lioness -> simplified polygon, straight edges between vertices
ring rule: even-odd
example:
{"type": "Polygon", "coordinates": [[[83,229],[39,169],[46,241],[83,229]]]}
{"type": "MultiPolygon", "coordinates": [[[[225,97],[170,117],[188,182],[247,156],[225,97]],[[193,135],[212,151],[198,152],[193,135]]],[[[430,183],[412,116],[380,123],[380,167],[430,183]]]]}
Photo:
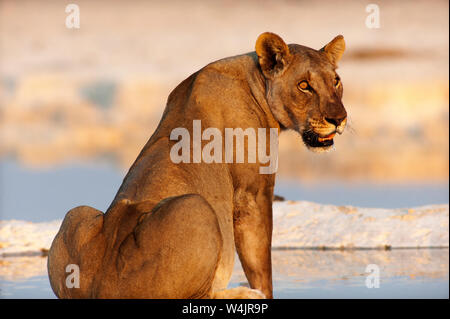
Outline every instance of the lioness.
{"type": "Polygon", "coordinates": [[[293,129],[300,133],[308,149],[319,151],[327,150],[332,146],[335,133],[341,134],[345,128],[347,114],[341,101],[343,90],[341,81],[335,70],[345,48],[344,37],[338,36],[320,50],[316,50],[296,44],[287,45],[277,34],[263,33],[257,38],[256,51],[211,63],[179,84],[168,97],[167,105],[159,125],[131,167],[113,201],[105,214],[89,206],[80,206],[68,212],[49,252],[48,269],[52,289],[59,298],[272,298],[271,244],[272,228],[272,204],[275,174],[259,174],[259,163],[174,163],[170,158],[170,150],[176,141],[170,140],[171,130],[178,127],[186,128],[192,133],[192,121],[200,118],[204,126],[218,128],[275,128],[279,130],[293,129]],[[244,287],[226,289],[233,270],[235,246],[251,288],[244,287]],[[66,267],[70,264],[78,264],[80,272],[79,289],[66,284],[66,267]]]}

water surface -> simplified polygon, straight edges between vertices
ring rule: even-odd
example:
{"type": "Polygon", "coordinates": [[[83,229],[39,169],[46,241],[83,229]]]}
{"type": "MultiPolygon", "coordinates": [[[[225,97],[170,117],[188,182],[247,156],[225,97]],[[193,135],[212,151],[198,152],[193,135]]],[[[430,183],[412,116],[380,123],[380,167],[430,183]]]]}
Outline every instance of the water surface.
{"type": "MultiPolygon", "coordinates": [[[[24,167],[12,160],[2,160],[0,164],[0,220],[18,219],[35,222],[46,221],[63,218],[66,212],[72,208],[81,205],[88,205],[103,211],[107,209],[121,184],[125,174],[108,162],[86,163],[73,163],[48,169],[33,169],[24,167]]],[[[449,182],[438,184],[394,185],[380,185],[367,183],[351,184],[326,181],[319,184],[311,185],[284,180],[278,177],[274,192],[291,200],[305,200],[323,204],[348,205],[363,207],[396,208],[411,207],[432,204],[441,204],[449,202],[449,182]]]]}
{"type": "MultiPolygon", "coordinates": [[[[375,250],[333,251],[305,250],[273,250],[273,275],[274,297],[279,298],[307,299],[314,298],[322,299],[327,298],[345,299],[350,298],[449,298],[449,249],[394,249],[389,251],[375,250]],[[367,288],[366,281],[368,274],[365,267],[370,264],[378,265],[380,270],[380,283],[379,288],[367,288]]],[[[0,298],[55,298],[50,286],[46,271],[47,257],[10,257],[0,259],[0,298]]],[[[238,261],[236,261],[235,268],[229,287],[236,287],[240,285],[247,285],[246,278],[238,261]]]]}

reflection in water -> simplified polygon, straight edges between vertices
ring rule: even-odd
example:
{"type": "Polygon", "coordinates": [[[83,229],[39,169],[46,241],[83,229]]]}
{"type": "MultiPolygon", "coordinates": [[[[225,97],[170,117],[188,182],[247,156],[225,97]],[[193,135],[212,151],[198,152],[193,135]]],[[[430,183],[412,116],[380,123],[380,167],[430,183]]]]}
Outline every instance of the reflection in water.
{"type": "Polygon", "coordinates": [[[53,298],[55,297],[51,289],[47,274],[47,258],[38,256],[24,256],[20,257],[0,258],[0,298],[53,298]]]}
{"type": "Polygon", "coordinates": [[[377,264],[380,268],[381,281],[388,278],[401,277],[430,279],[443,278],[448,278],[449,268],[448,270],[449,260],[448,249],[395,249],[390,251],[382,250],[358,250],[336,251],[297,250],[283,251],[273,251],[273,266],[277,275],[280,280],[290,280],[302,282],[308,282],[318,280],[328,280],[332,281],[345,280],[366,276],[365,270],[367,265],[372,264],[377,264]]]}
{"type": "MultiPolygon", "coordinates": [[[[448,249],[394,249],[389,251],[381,250],[347,250],[343,251],[335,250],[324,251],[316,250],[276,250],[272,251],[274,298],[448,298],[449,276],[449,260],[448,249]],[[375,264],[379,266],[380,272],[380,289],[368,289],[365,284],[367,276],[366,267],[370,264],[375,264]]],[[[232,282],[233,287],[246,283],[246,279],[239,262],[236,262],[232,282]]]]}
{"type": "Polygon", "coordinates": [[[20,281],[29,279],[29,278],[46,275],[46,270],[47,258],[39,256],[19,256],[17,257],[0,258],[0,279],[8,281],[20,281]]]}
{"type": "MultiPolygon", "coordinates": [[[[389,251],[377,250],[350,250],[344,251],[332,250],[328,251],[312,250],[276,250],[272,251],[273,269],[273,281],[275,298],[448,298],[449,276],[449,249],[394,249],[389,251]],[[377,264],[380,269],[380,289],[369,289],[364,285],[367,277],[366,268],[368,264],[377,264]]],[[[48,280],[46,267],[47,257],[11,257],[0,259],[0,298],[54,298],[48,280]]],[[[247,283],[246,279],[239,262],[236,260],[235,269],[229,286],[234,287],[247,283]]]]}

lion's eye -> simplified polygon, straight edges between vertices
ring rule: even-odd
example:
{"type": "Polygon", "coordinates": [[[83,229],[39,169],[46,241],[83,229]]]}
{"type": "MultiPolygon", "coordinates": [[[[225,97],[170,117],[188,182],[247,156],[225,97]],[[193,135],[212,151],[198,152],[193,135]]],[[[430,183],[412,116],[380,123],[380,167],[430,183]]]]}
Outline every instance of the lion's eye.
{"type": "Polygon", "coordinates": [[[304,81],[299,82],[298,85],[299,89],[303,91],[311,91],[312,89],[307,81],[304,80],[304,81]]]}
{"type": "Polygon", "coordinates": [[[336,77],[334,83],[335,86],[338,87],[339,87],[339,86],[341,82],[340,83],[340,78],[338,77],[336,77]]]}

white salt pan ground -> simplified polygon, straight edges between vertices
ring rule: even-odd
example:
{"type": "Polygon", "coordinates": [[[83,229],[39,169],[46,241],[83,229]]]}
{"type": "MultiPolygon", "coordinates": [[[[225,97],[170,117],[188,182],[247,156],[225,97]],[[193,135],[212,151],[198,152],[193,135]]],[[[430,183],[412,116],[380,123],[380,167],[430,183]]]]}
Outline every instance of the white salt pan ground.
{"type": "Polygon", "coordinates": [[[0,221],[0,256],[11,255],[16,255],[34,253],[40,253],[50,248],[53,239],[58,231],[62,221],[58,220],[50,222],[34,223],[25,221],[13,220],[6,221],[0,221]]]}
{"type": "Polygon", "coordinates": [[[274,222],[273,247],[285,247],[308,248],[317,247],[340,248],[376,248],[389,246],[394,248],[403,247],[449,247],[449,205],[431,205],[413,208],[395,209],[361,208],[346,206],[339,206],[323,205],[302,201],[296,202],[288,201],[274,204],[274,222]]]}
{"type": "MultiPolygon", "coordinates": [[[[377,248],[389,246],[393,248],[402,247],[449,247],[449,205],[434,205],[405,209],[393,209],[359,208],[348,206],[340,206],[324,205],[301,201],[274,202],[274,219],[273,248],[377,248]]],[[[51,222],[33,223],[25,221],[10,220],[0,222],[0,256],[28,254],[38,254],[48,249],[61,224],[60,220],[51,222]]]]}

